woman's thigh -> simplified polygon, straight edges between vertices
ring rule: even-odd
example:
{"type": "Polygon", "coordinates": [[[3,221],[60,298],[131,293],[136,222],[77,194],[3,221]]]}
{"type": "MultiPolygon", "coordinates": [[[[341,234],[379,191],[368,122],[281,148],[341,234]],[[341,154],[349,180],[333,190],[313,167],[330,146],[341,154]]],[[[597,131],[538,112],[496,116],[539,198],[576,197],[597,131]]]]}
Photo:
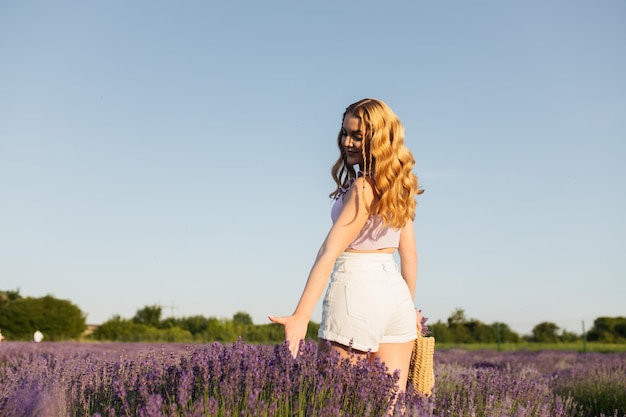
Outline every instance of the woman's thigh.
{"type": "Polygon", "coordinates": [[[390,374],[398,370],[400,371],[398,386],[401,390],[405,390],[406,388],[409,367],[414,341],[411,341],[403,343],[380,343],[378,352],[372,353],[371,359],[379,358],[387,367],[390,374]]]}

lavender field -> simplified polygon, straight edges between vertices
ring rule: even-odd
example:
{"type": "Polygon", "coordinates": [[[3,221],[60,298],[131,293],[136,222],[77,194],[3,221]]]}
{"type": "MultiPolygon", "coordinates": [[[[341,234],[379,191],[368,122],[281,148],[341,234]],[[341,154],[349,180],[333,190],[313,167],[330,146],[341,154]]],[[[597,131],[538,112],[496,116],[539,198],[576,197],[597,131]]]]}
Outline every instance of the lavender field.
{"type": "Polygon", "coordinates": [[[516,352],[470,351],[457,349],[437,350],[435,354],[436,385],[433,396],[429,398],[393,393],[394,377],[386,374],[384,366],[363,361],[351,366],[334,356],[316,359],[316,343],[309,341],[298,359],[292,359],[285,346],[250,345],[246,343],[198,345],[169,344],[161,345],[109,343],[30,343],[10,342],[0,344],[0,416],[103,416],[383,416],[388,412],[390,402],[396,400],[391,413],[398,416],[574,416],[626,416],[626,353],[581,353],[562,351],[516,352]]]}

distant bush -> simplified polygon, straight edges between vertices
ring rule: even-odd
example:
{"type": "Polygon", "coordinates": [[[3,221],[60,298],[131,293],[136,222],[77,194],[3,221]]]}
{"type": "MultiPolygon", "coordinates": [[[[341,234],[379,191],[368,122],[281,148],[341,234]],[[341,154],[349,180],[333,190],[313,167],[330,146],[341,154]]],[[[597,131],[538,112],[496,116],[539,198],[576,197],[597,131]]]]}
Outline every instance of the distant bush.
{"type": "MultiPolygon", "coordinates": [[[[233,343],[240,338],[245,342],[256,343],[281,343],[285,338],[283,326],[272,323],[255,325],[247,312],[237,312],[232,319],[220,319],[213,317],[206,318],[198,315],[189,317],[160,319],[161,312],[159,306],[147,306],[138,310],[133,319],[125,319],[117,314],[96,328],[89,338],[94,340],[124,342],[194,342],[198,343],[217,342],[233,343]]],[[[310,321],[306,337],[316,340],[319,324],[310,321]]]]}
{"type": "Polygon", "coordinates": [[[124,319],[117,315],[101,325],[92,333],[91,338],[103,341],[130,342],[194,342],[193,336],[189,331],[176,327],[171,327],[162,329],[143,324],[139,324],[132,320],[124,319]]]}
{"type": "Polygon", "coordinates": [[[487,325],[475,319],[470,319],[466,317],[464,310],[460,309],[456,309],[448,319],[446,323],[438,321],[428,326],[432,333],[439,343],[495,343],[499,342],[506,343],[518,343],[521,339],[519,335],[510,329],[508,325],[504,323],[497,322],[487,325]]]}
{"type": "Polygon", "coordinates": [[[594,320],[594,324],[587,334],[587,339],[590,341],[597,341],[607,343],[626,343],[626,317],[600,317],[594,320]]]}
{"type": "Polygon", "coordinates": [[[17,291],[14,292],[0,292],[0,319],[3,335],[9,340],[32,340],[34,332],[38,330],[42,332],[46,341],[55,341],[80,338],[81,334],[86,330],[86,316],[78,307],[69,301],[55,298],[50,295],[38,298],[30,297],[22,298],[17,291]]]}

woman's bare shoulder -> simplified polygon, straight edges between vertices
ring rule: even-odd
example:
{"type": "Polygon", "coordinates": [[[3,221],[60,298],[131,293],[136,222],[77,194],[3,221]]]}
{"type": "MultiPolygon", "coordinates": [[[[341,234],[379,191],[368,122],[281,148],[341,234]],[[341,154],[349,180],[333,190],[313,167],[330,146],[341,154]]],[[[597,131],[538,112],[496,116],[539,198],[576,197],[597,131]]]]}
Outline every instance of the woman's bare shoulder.
{"type": "Polygon", "coordinates": [[[364,196],[361,202],[369,205],[375,200],[374,189],[373,185],[370,179],[367,179],[363,177],[358,177],[351,186],[346,197],[346,200],[355,199],[355,200],[359,198],[359,196],[364,196]]]}

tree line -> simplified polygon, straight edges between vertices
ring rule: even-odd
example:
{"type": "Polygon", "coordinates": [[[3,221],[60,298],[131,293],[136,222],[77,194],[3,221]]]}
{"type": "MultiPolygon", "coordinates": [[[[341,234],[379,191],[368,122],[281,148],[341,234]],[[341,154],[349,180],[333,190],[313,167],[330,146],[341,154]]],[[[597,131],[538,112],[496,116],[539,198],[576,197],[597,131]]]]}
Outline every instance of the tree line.
{"type": "MultiPolygon", "coordinates": [[[[439,321],[429,326],[431,333],[436,337],[438,342],[459,344],[468,343],[518,343],[522,341],[544,343],[574,342],[582,339],[583,336],[561,329],[555,324],[551,322],[543,322],[535,325],[530,335],[521,336],[515,332],[505,323],[497,322],[486,324],[476,319],[467,318],[463,309],[457,308],[445,322],[439,321]]],[[[586,336],[590,341],[591,330],[586,336]]],[[[595,339],[600,341],[600,336],[595,339]]]]}
{"type": "MultiPolygon", "coordinates": [[[[125,318],[117,315],[98,326],[88,335],[84,335],[87,328],[85,313],[68,300],[60,300],[49,295],[42,297],[24,297],[17,291],[0,291],[0,331],[7,340],[31,340],[35,331],[40,330],[48,341],[73,340],[86,340],[133,342],[191,342],[195,343],[220,342],[234,342],[240,337],[247,343],[280,343],[285,339],[283,326],[274,323],[254,324],[250,315],[243,311],[236,312],[231,319],[199,316],[162,318],[163,308],[158,305],[146,306],[137,310],[133,317],[125,318]]],[[[523,341],[545,343],[574,342],[583,339],[606,343],[626,343],[626,317],[600,317],[595,320],[592,327],[585,335],[568,332],[551,322],[543,322],[536,325],[531,334],[521,336],[504,323],[498,322],[486,324],[476,319],[468,318],[463,309],[457,308],[446,321],[438,321],[427,326],[439,343],[517,343],[523,341]]],[[[317,339],[318,323],[309,322],[307,338],[317,339]]]]}
{"type": "MultiPolygon", "coordinates": [[[[242,311],[235,313],[231,319],[211,317],[206,317],[199,315],[177,318],[173,317],[161,318],[163,308],[157,304],[139,309],[131,319],[125,319],[117,315],[100,325],[90,336],[93,340],[129,342],[143,341],[158,342],[195,342],[199,343],[214,342],[235,342],[240,336],[245,342],[256,343],[281,343],[284,339],[284,331],[283,326],[273,323],[258,325],[254,324],[250,315],[242,311]]],[[[316,338],[319,324],[310,321],[306,337],[316,338]]]]}
{"type": "Polygon", "coordinates": [[[77,339],[86,331],[86,315],[75,305],[67,300],[61,300],[49,295],[42,297],[22,297],[17,289],[16,291],[0,291],[0,331],[6,340],[32,340],[33,336],[36,331],[42,332],[47,340],[56,341],[77,339]]]}

